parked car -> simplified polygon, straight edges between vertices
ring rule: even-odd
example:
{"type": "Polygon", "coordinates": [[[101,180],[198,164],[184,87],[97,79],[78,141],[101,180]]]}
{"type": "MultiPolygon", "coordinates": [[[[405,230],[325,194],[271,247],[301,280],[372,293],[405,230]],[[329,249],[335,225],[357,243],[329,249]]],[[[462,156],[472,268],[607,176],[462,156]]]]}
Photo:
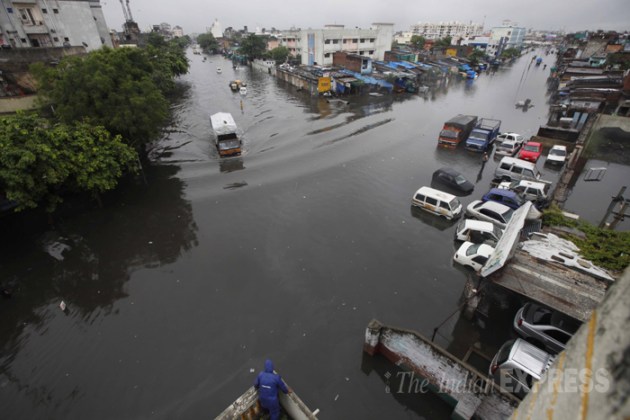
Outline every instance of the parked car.
{"type": "Polygon", "coordinates": [[[536,163],[542,153],[542,144],[537,142],[530,141],[525,144],[518,154],[518,158],[524,160],[536,163]]]}
{"type": "Polygon", "coordinates": [[[462,241],[466,241],[474,243],[483,243],[494,246],[502,236],[503,232],[502,230],[491,222],[471,219],[462,220],[457,227],[455,233],[455,240],[462,241]]]}
{"type": "Polygon", "coordinates": [[[433,188],[424,186],[417,190],[412,199],[412,205],[439,216],[444,216],[446,219],[451,220],[460,216],[462,211],[462,205],[455,196],[433,188]]]}
{"type": "Polygon", "coordinates": [[[474,184],[467,180],[462,174],[455,170],[447,167],[444,167],[439,169],[434,172],[432,177],[432,181],[438,183],[445,185],[464,194],[470,194],[474,189],[474,184]]]}
{"type": "Polygon", "coordinates": [[[498,135],[496,139],[497,142],[513,141],[521,145],[525,142],[525,140],[523,136],[519,134],[515,133],[503,133],[499,135],[498,135]]]}
{"type": "Polygon", "coordinates": [[[470,267],[477,272],[485,265],[490,256],[494,251],[493,247],[486,244],[474,243],[466,241],[458,249],[453,258],[454,260],[462,265],[470,267]]]}
{"type": "Polygon", "coordinates": [[[548,195],[551,184],[550,182],[540,182],[524,180],[517,180],[519,181],[505,182],[501,182],[497,188],[511,190],[518,194],[525,199],[532,201],[539,209],[547,206],[548,202],[548,195]]]}
{"type": "Polygon", "coordinates": [[[530,390],[534,382],[540,380],[541,376],[548,370],[555,357],[520,338],[517,339],[508,341],[502,345],[490,364],[489,373],[490,377],[498,383],[503,388],[521,398],[523,398],[530,390]]]}
{"type": "Polygon", "coordinates": [[[501,159],[498,166],[495,170],[494,178],[498,180],[509,181],[525,179],[534,181],[538,180],[541,176],[534,163],[530,162],[524,160],[506,156],[501,159]]]}
{"type": "Polygon", "coordinates": [[[565,163],[567,156],[567,150],[566,146],[560,145],[554,145],[549,152],[545,163],[557,165],[562,165],[565,163]]]}
{"type": "Polygon", "coordinates": [[[466,209],[466,213],[468,216],[479,220],[488,221],[496,225],[501,229],[505,229],[513,214],[514,210],[502,204],[491,201],[484,202],[481,200],[475,200],[468,205],[466,209]]]}
{"type": "Polygon", "coordinates": [[[567,343],[570,339],[577,331],[581,324],[581,322],[559,312],[547,308],[535,303],[528,303],[519,309],[514,319],[514,327],[518,334],[528,341],[554,354],[558,353],[564,350],[567,343]]]}
{"type": "Polygon", "coordinates": [[[495,152],[495,156],[515,156],[520,149],[522,145],[514,140],[505,140],[496,148],[495,152]]]}
{"type": "Polygon", "coordinates": [[[518,194],[516,192],[505,189],[495,188],[491,188],[482,198],[482,202],[491,201],[506,205],[512,209],[517,209],[523,205],[527,200],[522,197],[518,194]]]}

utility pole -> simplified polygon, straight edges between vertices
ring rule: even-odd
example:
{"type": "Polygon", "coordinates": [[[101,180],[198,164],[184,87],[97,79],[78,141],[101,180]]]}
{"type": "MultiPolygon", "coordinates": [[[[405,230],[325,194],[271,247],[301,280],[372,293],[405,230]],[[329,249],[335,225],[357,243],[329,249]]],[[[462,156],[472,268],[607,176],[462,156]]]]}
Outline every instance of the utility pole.
{"type": "MultiPolygon", "coordinates": [[[[623,195],[627,187],[623,186],[620,190],[618,194],[612,198],[611,202],[603,218],[597,227],[604,228],[609,217],[617,203],[621,202],[623,203],[621,212],[621,216],[615,216],[623,219],[623,214],[625,210],[625,200],[623,195]]],[[[617,221],[612,225],[611,230],[619,222],[617,221]]]]}

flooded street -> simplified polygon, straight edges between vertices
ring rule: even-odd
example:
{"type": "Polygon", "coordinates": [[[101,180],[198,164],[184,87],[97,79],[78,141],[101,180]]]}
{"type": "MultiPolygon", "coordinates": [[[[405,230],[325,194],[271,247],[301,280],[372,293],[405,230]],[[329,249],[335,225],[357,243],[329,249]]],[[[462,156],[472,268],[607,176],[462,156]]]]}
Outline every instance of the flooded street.
{"type": "MultiPolygon", "coordinates": [[[[388,395],[383,373],[396,369],[379,358],[363,360],[362,347],[366,325],[372,319],[418,331],[427,336],[458,308],[467,273],[452,263],[454,225],[410,208],[412,193],[431,182],[431,173],[442,166],[452,166],[477,185],[473,194],[462,198],[464,206],[487,191],[498,160],[492,159],[482,168],[480,154],[436,148],[438,134],[444,121],[459,113],[502,120],[501,130],[532,136],[547,119],[546,86],[547,70],[529,65],[534,52],[493,74],[483,74],[472,83],[455,81],[425,98],[417,95],[315,99],[268,75],[245,68],[233,70],[230,62],[216,55],[206,61],[189,51],[191,72],[181,79],[181,93],[174,106],[174,122],[165,138],[153,145],[151,166],[145,168],[146,185],[138,178],[107,198],[104,209],[71,209],[58,218],[54,227],[26,218],[4,218],[0,277],[15,289],[13,298],[0,301],[0,392],[4,419],[213,418],[251,385],[266,358],[271,358],[286,381],[311,409],[320,408],[320,418],[449,418],[451,409],[434,395],[388,395]],[[231,112],[243,136],[245,153],[239,158],[217,159],[208,115],[218,112],[231,112]],[[227,83],[237,78],[248,82],[246,96],[231,92],[227,83]],[[513,103],[529,97],[535,106],[524,112],[513,103]],[[62,299],[68,305],[65,314],[57,307],[62,299]]],[[[437,342],[446,347],[458,335],[470,333],[456,316],[440,328],[437,342]]],[[[556,181],[558,173],[543,168],[543,159],[537,164],[545,179],[556,181]]],[[[503,340],[510,332],[497,330],[494,340],[503,340]]]]}

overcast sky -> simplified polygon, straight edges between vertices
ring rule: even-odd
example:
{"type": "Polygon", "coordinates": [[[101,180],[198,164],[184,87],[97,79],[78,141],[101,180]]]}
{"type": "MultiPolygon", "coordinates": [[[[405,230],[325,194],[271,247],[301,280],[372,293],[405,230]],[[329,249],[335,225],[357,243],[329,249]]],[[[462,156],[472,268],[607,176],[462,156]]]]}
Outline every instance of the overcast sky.
{"type": "MultiPolygon", "coordinates": [[[[395,31],[405,31],[413,24],[420,22],[458,21],[463,22],[484,23],[485,29],[500,25],[505,18],[527,28],[574,31],[586,29],[594,30],[598,29],[624,31],[630,30],[630,0],[432,0],[317,0],[313,1],[259,0],[231,1],[221,0],[129,0],[132,16],[143,30],[154,24],[165,22],[183,27],[185,34],[205,32],[216,18],[224,28],[231,27],[241,30],[246,25],[250,31],[260,28],[288,29],[293,26],[300,28],[322,28],[327,24],[342,24],[349,28],[357,27],[368,28],[372,22],[394,23],[395,31]]],[[[125,20],[120,0],[101,0],[108,27],[120,31],[125,20]]]]}

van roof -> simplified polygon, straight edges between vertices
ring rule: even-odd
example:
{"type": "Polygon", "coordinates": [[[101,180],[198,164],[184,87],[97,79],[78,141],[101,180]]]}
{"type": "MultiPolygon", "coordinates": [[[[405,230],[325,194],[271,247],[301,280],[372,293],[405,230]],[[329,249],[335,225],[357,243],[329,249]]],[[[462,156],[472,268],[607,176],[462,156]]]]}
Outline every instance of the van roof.
{"type": "Polygon", "coordinates": [[[552,357],[550,354],[529,343],[524,340],[519,338],[514,343],[510,352],[509,359],[520,366],[522,370],[532,375],[535,379],[539,379],[546,370],[552,357]]]}
{"type": "Polygon", "coordinates": [[[464,224],[464,226],[473,229],[481,231],[487,231],[492,232],[494,228],[494,226],[491,222],[472,219],[465,219],[464,224]]]}
{"type": "Polygon", "coordinates": [[[436,189],[425,186],[423,186],[415,193],[417,194],[419,193],[425,195],[430,195],[439,198],[440,200],[449,201],[454,200],[452,199],[457,198],[453,195],[436,189]]]}
{"type": "Polygon", "coordinates": [[[523,167],[526,167],[533,170],[534,169],[536,165],[534,163],[524,160],[506,156],[501,159],[500,164],[505,163],[512,164],[516,163],[523,167]]]}

